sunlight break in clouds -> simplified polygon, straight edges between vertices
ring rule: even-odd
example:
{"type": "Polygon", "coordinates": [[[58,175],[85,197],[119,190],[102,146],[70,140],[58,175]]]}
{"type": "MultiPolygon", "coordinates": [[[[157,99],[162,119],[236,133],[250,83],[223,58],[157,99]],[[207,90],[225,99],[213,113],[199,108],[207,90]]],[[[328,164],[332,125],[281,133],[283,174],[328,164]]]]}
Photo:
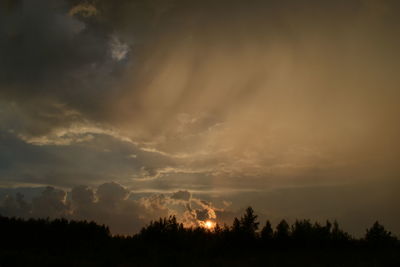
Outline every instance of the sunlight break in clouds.
{"type": "Polygon", "coordinates": [[[122,43],[116,36],[113,36],[110,42],[111,56],[114,60],[119,61],[125,59],[129,51],[129,47],[126,43],[122,43]]]}
{"type": "Polygon", "coordinates": [[[190,192],[181,190],[168,195],[161,194],[135,199],[135,194],[119,184],[114,182],[100,184],[97,188],[92,188],[85,186],[75,186],[69,191],[65,191],[52,187],[47,187],[42,190],[41,194],[35,197],[30,202],[25,199],[23,194],[18,193],[15,197],[11,195],[7,195],[0,203],[0,211],[2,215],[9,216],[16,216],[26,218],[32,217],[37,218],[49,217],[50,218],[57,218],[61,217],[78,220],[93,220],[99,223],[109,225],[113,233],[126,234],[131,234],[139,230],[141,226],[148,223],[152,220],[156,220],[161,216],[175,215],[187,227],[200,226],[209,228],[216,223],[209,224],[210,219],[216,220],[215,209],[223,213],[223,209],[216,208],[210,203],[192,196],[190,192]]]}

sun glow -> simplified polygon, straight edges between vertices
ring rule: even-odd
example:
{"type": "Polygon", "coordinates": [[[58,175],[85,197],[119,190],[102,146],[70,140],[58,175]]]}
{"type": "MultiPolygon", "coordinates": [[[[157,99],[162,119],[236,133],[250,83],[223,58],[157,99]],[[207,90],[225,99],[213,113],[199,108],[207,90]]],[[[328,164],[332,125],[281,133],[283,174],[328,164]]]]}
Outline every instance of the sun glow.
{"type": "Polygon", "coordinates": [[[203,222],[202,226],[207,229],[210,230],[214,229],[216,225],[216,223],[210,220],[206,220],[208,221],[203,222]]]}

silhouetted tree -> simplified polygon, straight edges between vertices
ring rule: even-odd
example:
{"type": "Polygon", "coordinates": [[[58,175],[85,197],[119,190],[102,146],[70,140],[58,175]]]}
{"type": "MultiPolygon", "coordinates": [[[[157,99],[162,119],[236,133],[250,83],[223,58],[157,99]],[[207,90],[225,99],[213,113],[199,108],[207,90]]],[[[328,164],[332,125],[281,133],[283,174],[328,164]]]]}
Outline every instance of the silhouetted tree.
{"type": "Polygon", "coordinates": [[[239,233],[237,232],[241,232],[241,225],[239,219],[235,217],[233,221],[232,228],[232,232],[239,233]]]}
{"type": "Polygon", "coordinates": [[[139,234],[141,237],[152,238],[167,238],[177,234],[179,232],[185,231],[183,224],[177,222],[177,220],[175,216],[171,216],[168,218],[161,218],[157,221],[151,221],[149,225],[145,227],[142,228],[139,234]]]}
{"type": "Polygon", "coordinates": [[[234,220],[232,227],[216,225],[214,232],[201,227],[186,228],[173,216],[153,221],[137,234],[130,236],[111,236],[108,227],[91,222],[81,221],[71,221],[64,219],[32,219],[26,220],[15,218],[0,217],[0,266],[35,266],[39,261],[41,266],[184,266],[193,263],[197,266],[341,266],[347,267],[363,266],[400,266],[399,244],[394,236],[377,222],[367,230],[365,238],[361,240],[354,239],[347,233],[340,229],[336,221],[332,224],[328,221],[323,225],[305,220],[297,220],[291,226],[283,219],[273,232],[271,224],[268,220],[258,236],[257,234],[258,224],[254,209],[248,208],[243,216],[234,220]],[[266,246],[261,246],[260,238],[263,242],[266,246]]]}
{"type": "Polygon", "coordinates": [[[308,245],[312,242],[313,236],[313,227],[309,220],[296,220],[294,224],[292,225],[291,230],[291,236],[294,242],[299,245],[308,245]]]}
{"type": "Polygon", "coordinates": [[[287,242],[289,238],[290,233],[289,229],[289,225],[284,219],[280,221],[276,227],[276,230],[274,234],[274,239],[276,240],[280,243],[287,242]]]}
{"type": "Polygon", "coordinates": [[[257,237],[256,232],[258,229],[259,222],[257,222],[257,218],[258,216],[254,214],[254,210],[250,207],[249,206],[246,210],[244,215],[239,219],[235,217],[232,226],[232,235],[236,242],[240,243],[247,242],[251,242],[250,240],[254,239],[257,237]]]}
{"type": "Polygon", "coordinates": [[[332,223],[328,220],[327,220],[323,230],[323,234],[325,239],[329,239],[330,237],[332,227],[332,223]]]}
{"type": "Polygon", "coordinates": [[[370,244],[374,246],[385,246],[393,244],[396,242],[396,238],[388,231],[377,221],[376,221],[371,228],[367,229],[366,231],[365,240],[370,244]]]}
{"type": "Polygon", "coordinates": [[[252,207],[248,207],[245,212],[244,216],[240,218],[240,225],[242,229],[248,236],[255,237],[256,231],[258,230],[259,222],[257,222],[257,218],[258,216],[254,214],[254,209],[253,211],[252,207]]]}
{"type": "Polygon", "coordinates": [[[332,230],[331,233],[331,238],[334,244],[338,245],[342,245],[346,243],[351,240],[351,236],[347,233],[340,229],[338,222],[335,220],[333,224],[332,230]]]}
{"type": "Polygon", "coordinates": [[[269,220],[267,220],[265,226],[262,228],[261,233],[261,239],[265,242],[267,243],[271,241],[273,237],[273,231],[272,226],[269,220]]]}

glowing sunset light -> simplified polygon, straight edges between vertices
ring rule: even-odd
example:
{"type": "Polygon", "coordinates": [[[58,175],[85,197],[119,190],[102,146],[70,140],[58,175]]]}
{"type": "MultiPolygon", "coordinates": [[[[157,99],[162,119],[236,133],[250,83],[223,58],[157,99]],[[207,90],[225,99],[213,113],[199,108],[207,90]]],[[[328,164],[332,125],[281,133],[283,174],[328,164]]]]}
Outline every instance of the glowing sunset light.
{"type": "Polygon", "coordinates": [[[215,228],[216,224],[215,222],[208,220],[206,222],[205,220],[203,227],[209,230],[211,230],[215,228]]]}

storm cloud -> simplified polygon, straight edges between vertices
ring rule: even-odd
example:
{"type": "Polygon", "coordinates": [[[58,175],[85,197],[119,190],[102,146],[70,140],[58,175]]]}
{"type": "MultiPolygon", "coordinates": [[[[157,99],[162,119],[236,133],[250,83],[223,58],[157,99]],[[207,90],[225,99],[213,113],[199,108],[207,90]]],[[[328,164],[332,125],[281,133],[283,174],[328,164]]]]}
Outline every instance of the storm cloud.
{"type": "Polygon", "coordinates": [[[28,218],[65,218],[70,219],[95,221],[98,223],[108,225],[113,234],[124,234],[128,235],[138,232],[141,228],[152,220],[156,220],[161,217],[175,216],[188,227],[198,226],[205,221],[209,219],[216,219],[214,208],[221,213],[225,212],[223,208],[216,208],[212,204],[198,198],[184,199],[177,201],[177,197],[184,192],[190,193],[186,191],[179,191],[168,194],[154,194],[146,196],[142,196],[115,182],[109,182],[102,184],[95,188],[81,185],[73,187],[71,190],[67,191],[49,186],[42,189],[40,193],[33,197],[30,201],[25,199],[23,194],[19,193],[13,194],[10,192],[0,199],[0,213],[4,216],[28,218]]]}
{"type": "MultiPolygon", "coordinates": [[[[394,225],[399,217],[391,211],[393,198],[377,193],[375,203],[370,200],[372,184],[382,192],[399,187],[399,100],[400,38],[399,2],[388,0],[319,1],[313,0],[217,1],[148,0],[142,1],[72,0],[4,1],[0,14],[0,173],[0,185],[5,188],[50,186],[38,197],[27,202],[21,195],[4,198],[2,211],[6,214],[41,216],[73,216],[112,224],[123,233],[131,230],[129,222],[139,225],[151,218],[176,212],[189,224],[201,219],[229,218],[248,204],[256,206],[262,216],[284,216],[279,209],[287,210],[289,217],[301,216],[284,206],[308,191],[349,192],[347,196],[375,206],[374,210],[387,209],[387,213],[371,212],[381,221],[394,225]],[[111,210],[118,212],[119,223],[108,220],[111,210]],[[231,211],[217,208],[207,200],[224,207],[229,200],[231,211]]],[[[364,206],[347,207],[334,199],[326,202],[320,196],[304,205],[304,216],[319,217],[323,209],[328,217],[339,217],[364,206]]],[[[349,228],[357,230],[353,223],[348,221],[349,228]]]]}

